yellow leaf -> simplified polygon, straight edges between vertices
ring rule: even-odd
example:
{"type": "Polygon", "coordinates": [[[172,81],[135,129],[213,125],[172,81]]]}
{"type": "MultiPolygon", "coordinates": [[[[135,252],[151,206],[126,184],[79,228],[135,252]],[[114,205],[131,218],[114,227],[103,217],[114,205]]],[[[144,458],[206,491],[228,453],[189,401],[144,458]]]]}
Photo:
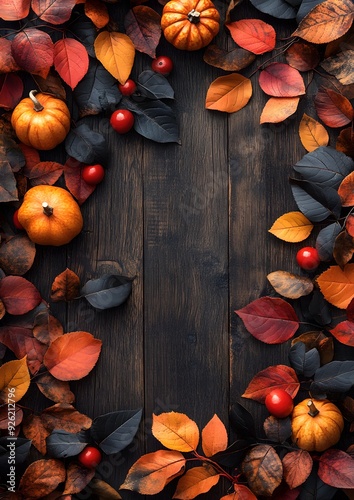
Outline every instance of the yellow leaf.
{"type": "Polygon", "coordinates": [[[267,123],[278,123],[283,121],[294,113],[296,112],[300,98],[298,97],[271,97],[265,105],[261,114],[260,120],[260,124],[267,123]]]}
{"type": "Polygon", "coordinates": [[[122,84],[124,84],[129,77],[133,66],[135,54],[135,48],[133,43],[127,35],[121,33],[115,32],[102,31],[96,38],[94,44],[95,53],[97,58],[102,64],[108,72],[122,84]]]}
{"type": "Polygon", "coordinates": [[[152,434],[167,448],[182,452],[189,452],[197,449],[199,439],[199,430],[197,424],[186,415],[172,411],[158,415],[153,414],[152,434]]]}
{"type": "Polygon", "coordinates": [[[310,234],[313,228],[313,224],[299,211],[293,211],[282,215],[276,220],[269,231],[272,234],[278,238],[284,241],[291,242],[299,242],[305,240],[310,234]]]}
{"type": "Polygon", "coordinates": [[[210,465],[205,466],[200,466],[189,469],[186,473],[178,482],[175,494],[173,495],[173,499],[188,500],[193,499],[200,494],[208,492],[212,487],[218,483],[220,476],[210,465]]]}
{"type": "Polygon", "coordinates": [[[342,269],[338,266],[332,266],[321,274],[316,280],[325,299],[333,305],[341,309],[346,309],[354,296],[354,264],[348,264],[342,269]]]}
{"type": "Polygon", "coordinates": [[[311,117],[304,113],[299,126],[299,133],[300,139],[305,149],[309,152],[311,152],[321,146],[327,146],[329,141],[329,135],[327,131],[322,124],[317,121],[311,117]]]}
{"type": "Polygon", "coordinates": [[[17,402],[24,396],[28,389],[30,384],[30,374],[27,365],[26,356],[22,358],[23,359],[10,361],[4,364],[0,368],[0,400],[5,403],[12,402],[12,401],[17,402]]]}
{"type": "Polygon", "coordinates": [[[224,425],[217,415],[215,414],[202,430],[202,448],[205,456],[210,457],[219,452],[223,451],[227,448],[228,442],[228,437],[226,429],[224,425]]]}
{"type": "Polygon", "coordinates": [[[252,85],[249,79],[237,73],[232,73],[218,78],[212,82],[207,92],[206,99],[206,109],[224,111],[230,113],[238,111],[248,104],[248,102],[252,95],[252,85]]]}

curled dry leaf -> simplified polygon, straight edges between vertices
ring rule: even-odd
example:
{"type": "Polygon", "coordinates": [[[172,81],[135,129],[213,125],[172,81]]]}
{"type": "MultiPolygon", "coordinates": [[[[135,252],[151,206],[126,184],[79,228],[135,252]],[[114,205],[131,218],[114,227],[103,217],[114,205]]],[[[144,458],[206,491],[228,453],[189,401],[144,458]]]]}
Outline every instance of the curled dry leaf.
{"type": "Polygon", "coordinates": [[[300,242],[306,239],[311,233],[313,226],[312,222],[299,211],[293,211],[282,215],[274,222],[272,226],[269,230],[269,232],[278,238],[284,241],[291,242],[300,242]]]}
{"type": "Polygon", "coordinates": [[[321,146],[327,146],[329,142],[329,135],[327,131],[321,123],[304,113],[299,126],[299,134],[301,142],[305,149],[310,152],[316,149],[321,146]]]}
{"type": "Polygon", "coordinates": [[[298,275],[285,271],[275,271],[268,274],[267,278],[277,293],[287,298],[293,299],[297,299],[303,296],[308,295],[312,292],[314,287],[311,279],[303,276],[298,275]]]}
{"type": "Polygon", "coordinates": [[[183,452],[189,452],[197,449],[199,441],[199,430],[197,424],[186,415],[182,413],[178,413],[173,411],[157,415],[153,414],[152,434],[166,447],[172,450],[183,452]]]}
{"type": "Polygon", "coordinates": [[[256,495],[265,496],[271,496],[274,491],[281,483],[283,475],[283,469],[281,461],[278,455],[272,446],[268,445],[257,445],[250,450],[246,455],[242,463],[242,470],[246,477],[249,485],[252,490],[256,495]]]}
{"type": "Polygon", "coordinates": [[[89,484],[90,490],[102,500],[121,500],[122,498],[116,490],[111,486],[107,483],[101,479],[94,477],[89,484]]]}
{"type": "Polygon", "coordinates": [[[211,83],[207,92],[205,105],[207,109],[223,111],[230,113],[238,111],[247,105],[252,95],[252,84],[249,79],[237,73],[233,73],[229,75],[219,77],[211,83]]]}
{"type": "Polygon", "coordinates": [[[51,287],[51,299],[55,302],[64,300],[65,301],[71,301],[79,296],[80,288],[80,280],[76,273],[68,268],[58,275],[54,280],[51,287]]]}
{"type": "Polygon", "coordinates": [[[202,430],[202,448],[205,456],[210,457],[219,452],[223,451],[227,448],[228,442],[228,436],[227,431],[224,425],[218,416],[215,414],[202,430]]]}
{"type": "Polygon", "coordinates": [[[266,103],[262,111],[260,118],[260,124],[267,123],[279,123],[283,121],[290,116],[296,112],[299,103],[300,97],[271,97],[266,103]]]}
{"type": "Polygon", "coordinates": [[[175,499],[186,500],[194,498],[200,494],[208,492],[211,488],[217,484],[220,478],[220,475],[211,465],[207,464],[204,466],[198,466],[190,469],[179,479],[176,490],[172,498],[175,499]]]}
{"type": "Polygon", "coordinates": [[[57,486],[65,480],[66,475],[65,466],[62,461],[54,459],[42,459],[31,463],[25,471],[19,483],[19,491],[28,498],[42,498],[56,489],[57,486]]]}
{"type": "Polygon", "coordinates": [[[36,415],[29,415],[23,422],[22,430],[25,437],[31,441],[33,445],[42,455],[46,455],[46,438],[50,435],[50,431],[46,428],[40,416],[36,415]]]}

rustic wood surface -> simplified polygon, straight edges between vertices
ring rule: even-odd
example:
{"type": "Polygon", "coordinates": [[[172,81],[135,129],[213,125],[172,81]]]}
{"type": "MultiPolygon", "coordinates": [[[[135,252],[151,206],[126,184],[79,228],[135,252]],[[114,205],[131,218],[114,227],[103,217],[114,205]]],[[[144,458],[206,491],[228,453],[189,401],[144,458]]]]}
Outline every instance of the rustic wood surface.
{"type": "MultiPolygon", "coordinates": [[[[66,331],[87,330],[103,341],[102,354],[96,367],[85,379],[71,385],[78,409],[92,417],[111,411],[144,407],[144,417],[139,434],[129,448],[117,457],[106,459],[100,470],[102,478],[118,489],[129,468],[140,455],[160,447],[151,434],[151,414],[173,410],[186,413],[202,427],[216,413],[228,427],[229,406],[239,401],[253,413],[260,429],[265,412],[262,405],[240,398],[252,376],[270,364],[287,363],[287,346],[267,346],[251,338],[234,311],[270,291],[266,276],[269,272],[280,269],[296,271],[295,252],[301,245],[292,246],[278,240],[267,231],[275,219],[285,212],[297,209],[287,181],[292,165],[305,154],[297,133],[305,98],[294,117],[279,125],[259,125],[259,117],[267,98],[253,77],[253,96],[248,106],[232,115],[205,110],[204,102],[207,89],[212,80],[226,73],[203,63],[202,51],[193,53],[182,52],[163,42],[158,53],[170,56],[175,65],[169,80],[175,91],[174,107],[180,128],[181,144],[158,144],[143,138],[133,131],[121,137],[97,117],[92,119],[93,127],[105,134],[109,148],[109,161],[105,180],[82,206],[85,223],[83,233],[65,248],[39,248],[34,265],[27,277],[35,282],[44,297],[49,297],[52,280],[67,267],[75,271],[83,282],[107,272],[135,277],[132,295],[123,306],[98,313],[83,300],[67,304],[51,304],[53,314],[63,321],[66,331]]],[[[246,1],[237,8],[235,17],[259,17],[275,26],[281,35],[288,36],[294,27],[292,22],[278,21],[255,10],[246,1]]],[[[227,485],[223,484],[200,498],[215,500],[226,494],[227,485]]],[[[139,54],[137,58],[136,73],[150,66],[150,58],[139,54]]],[[[246,76],[270,56],[264,55],[242,73],[246,76]]],[[[141,495],[121,490],[122,499],[138,499],[141,495]]],[[[229,37],[223,29],[217,40],[226,47],[229,37]]],[[[173,487],[155,498],[163,499],[172,498],[173,487]]],[[[226,2],[217,4],[223,16],[227,7],[226,2]]],[[[39,408],[48,405],[44,397],[36,402],[39,408]]]]}

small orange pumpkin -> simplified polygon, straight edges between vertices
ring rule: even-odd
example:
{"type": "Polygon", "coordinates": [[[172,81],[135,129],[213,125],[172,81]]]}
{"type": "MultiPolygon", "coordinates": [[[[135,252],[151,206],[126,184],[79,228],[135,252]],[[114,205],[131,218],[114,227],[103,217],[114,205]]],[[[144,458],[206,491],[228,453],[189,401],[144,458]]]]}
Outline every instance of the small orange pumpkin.
{"type": "Polygon", "coordinates": [[[24,197],[23,202],[18,211],[18,219],[32,241],[37,244],[59,246],[70,242],[82,230],[83,224],[83,219],[79,205],[68,191],[60,187],[45,185],[39,185],[31,188],[27,191],[24,197]]]}
{"type": "Polygon", "coordinates": [[[164,7],[162,12],[161,25],[165,38],[173,45],[179,49],[191,51],[200,49],[208,45],[219,32],[220,24],[220,15],[211,0],[170,0],[164,7]]]}
{"type": "Polygon", "coordinates": [[[22,99],[12,112],[11,123],[17,136],[21,142],[38,150],[48,150],[52,149],[62,142],[63,142],[70,129],[70,111],[63,101],[50,95],[40,93],[35,96],[36,91],[32,90],[27,98],[22,99]]]}
{"type": "Polygon", "coordinates": [[[318,400],[315,405],[312,399],[306,399],[294,407],[292,415],[292,440],[300,448],[309,451],[316,451],[321,452],[336,444],[339,440],[344,427],[344,422],[343,417],[339,409],[332,403],[327,400],[318,400]]]}

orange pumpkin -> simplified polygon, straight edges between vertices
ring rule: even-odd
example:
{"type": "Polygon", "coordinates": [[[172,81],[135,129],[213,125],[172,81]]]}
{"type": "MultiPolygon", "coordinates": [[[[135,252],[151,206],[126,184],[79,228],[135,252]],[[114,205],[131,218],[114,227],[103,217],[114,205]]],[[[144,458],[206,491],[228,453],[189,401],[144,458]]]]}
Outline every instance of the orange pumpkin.
{"type": "Polygon", "coordinates": [[[70,242],[82,230],[83,224],[83,220],[80,207],[68,191],[60,187],[45,185],[39,185],[29,189],[24,196],[23,202],[18,211],[18,219],[32,241],[42,245],[50,245],[59,246],[70,242]]]}
{"type": "Polygon", "coordinates": [[[29,93],[29,97],[20,101],[18,105],[14,108],[11,119],[11,123],[19,140],[25,144],[39,150],[48,150],[52,149],[62,142],[63,142],[70,129],[70,113],[68,108],[62,100],[49,95],[40,93],[35,96],[37,91],[33,90],[29,93]]]}
{"type": "Polygon", "coordinates": [[[201,49],[209,44],[219,31],[220,24],[220,15],[211,0],[170,0],[163,8],[161,24],[165,38],[178,49],[191,51],[201,49]]]}
{"type": "Polygon", "coordinates": [[[318,400],[315,405],[311,399],[306,399],[294,407],[292,415],[292,440],[300,448],[309,451],[316,451],[321,452],[336,444],[339,440],[344,427],[344,421],[340,410],[332,403],[327,400],[318,400]]]}

